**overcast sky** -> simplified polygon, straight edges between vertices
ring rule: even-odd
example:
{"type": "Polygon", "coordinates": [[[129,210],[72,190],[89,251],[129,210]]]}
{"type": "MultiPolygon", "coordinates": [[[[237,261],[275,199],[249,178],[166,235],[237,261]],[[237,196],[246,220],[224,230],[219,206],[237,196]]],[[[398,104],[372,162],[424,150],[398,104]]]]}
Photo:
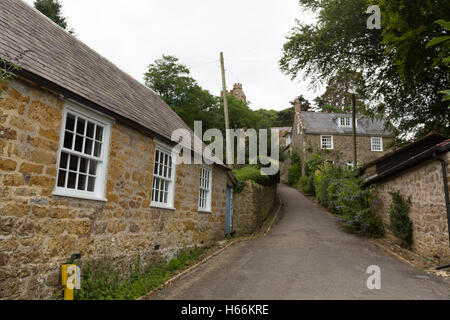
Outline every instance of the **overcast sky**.
{"type": "MultiPolygon", "coordinates": [[[[224,52],[228,90],[237,82],[241,83],[253,109],[263,108],[281,110],[289,107],[289,101],[302,94],[312,101],[319,93],[308,89],[307,83],[298,80],[292,81],[280,71],[278,65],[286,35],[295,24],[295,19],[311,22],[311,16],[302,12],[297,0],[284,0],[276,2],[272,0],[115,0],[60,0],[63,6],[63,14],[67,17],[70,27],[74,28],[79,39],[141,82],[148,65],[165,54],[173,55],[190,68],[193,76],[203,88],[216,95],[220,95],[221,83],[219,56],[220,50],[224,52]]],[[[26,0],[29,4],[33,4],[34,0],[26,0]]]]}

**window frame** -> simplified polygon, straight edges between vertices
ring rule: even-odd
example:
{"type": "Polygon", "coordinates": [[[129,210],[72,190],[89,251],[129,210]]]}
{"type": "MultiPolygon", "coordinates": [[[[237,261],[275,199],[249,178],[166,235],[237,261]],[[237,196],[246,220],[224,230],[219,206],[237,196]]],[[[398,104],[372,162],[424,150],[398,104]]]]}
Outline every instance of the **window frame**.
{"type": "Polygon", "coordinates": [[[151,200],[150,207],[155,208],[171,210],[175,210],[174,204],[175,194],[176,172],[177,163],[176,156],[169,147],[155,140],[156,146],[154,152],[153,168],[152,179],[151,196],[151,200]],[[159,152],[171,156],[172,160],[171,176],[170,180],[165,177],[158,175],[155,176],[154,172],[156,163],[156,153],[159,152]],[[168,199],[167,203],[156,201],[153,200],[154,190],[155,178],[161,179],[169,182],[168,191],[168,199]]]}
{"type": "Polygon", "coordinates": [[[202,188],[201,183],[199,185],[198,208],[199,213],[200,212],[207,213],[212,213],[212,209],[211,205],[212,201],[212,192],[213,188],[212,181],[213,170],[211,166],[208,166],[204,165],[200,167],[200,183],[201,181],[202,170],[208,171],[209,175],[209,189],[202,188]],[[207,197],[206,200],[206,207],[201,207],[200,204],[200,194],[202,190],[202,189],[208,191],[207,197]]]}
{"type": "MultiPolygon", "coordinates": [[[[111,128],[113,120],[109,117],[98,112],[88,109],[81,105],[66,101],[63,108],[63,114],[61,126],[56,168],[57,170],[55,185],[52,195],[57,196],[100,201],[106,202],[106,189],[107,175],[109,160],[109,155],[111,128]],[[101,157],[90,156],[78,151],[66,148],[64,146],[67,118],[69,113],[95,124],[103,127],[103,135],[102,146],[100,151],[101,157]],[[60,169],[61,153],[65,153],[97,162],[95,185],[94,192],[66,188],[68,187],[58,187],[58,180],[60,169]]],[[[86,135],[86,124],[85,129],[84,138],[86,135]]],[[[77,172],[79,172],[79,160],[78,167],[77,172]]],[[[67,168],[70,166],[68,162],[67,168]]],[[[78,135],[75,132],[74,136],[78,135]]],[[[94,138],[94,145],[95,143],[95,136],[94,138]]]]}
{"type": "Polygon", "coordinates": [[[347,161],[346,164],[347,170],[352,170],[354,169],[354,165],[353,161],[347,161]]]}
{"type": "Polygon", "coordinates": [[[383,147],[383,138],[381,137],[371,137],[371,151],[374,152],[383,152],[384,148],[383,147]],[[379,150],[375,150],[374,147],[374,141],[375,139],[379,139],[380,143],[380,145],[379,143],[380,148],[379,150]]]}
{"type": "Polygon", "coordinates": [[[332,135],[320,135],[320,141],[321,149],[324,150],[334,150],[334,136],[332,135]],[[323,139],[323,137],[331,137],[331,148],[324,148],[323,139]]]}
{"type": "MultiPolygon", "coordinates": [[[[353,117],[349,116],[351,117],[339,117],[338,120],[338,125],[339,127],[348,128],[352,128],[353,126],[353,117]],[[344,119],[345,121],[345,123],[343,125],[342,122],[344,119]],[[349,122],[348,126],[347,124],[347,119],[349,122]]],[[[358,119],[357,118],[355,122],[357,129],[358,127],[358,119]]]]}

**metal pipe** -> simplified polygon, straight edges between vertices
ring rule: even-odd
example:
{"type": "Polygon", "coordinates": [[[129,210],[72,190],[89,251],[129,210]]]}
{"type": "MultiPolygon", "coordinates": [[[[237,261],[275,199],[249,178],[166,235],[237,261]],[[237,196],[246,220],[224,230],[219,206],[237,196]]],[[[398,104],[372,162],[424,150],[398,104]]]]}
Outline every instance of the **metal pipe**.
{"type": "MultiPolygon", "coordinates": [[[[440,159],[442,158],[437,157],[436,153],[433,153],[433,158],[437,160],[441,163],[443,176],[444,188],[445,197],[447,213],[448,226],[449,238],[449,242],[450,240],[450,201],[448,185],[447,169],[447,165],[445,161],[446,160],[440,159]]],[[[435,268],[438,270],[447,269],[445,268],[450,268],[450,265],[444,265],[446,266],[442,266],[435,268]]]]}
{"type": "Polygon", "coordinates": [[[433,158],[437,160],[441,163],[443,176],[444,189],[446,205],[447,213],[448,226],[449,238],[449,242],[450,240],[450,199],[448,186],[447,167],[446,161],[442,159],[438,157],[437,157],[436,153],[433,153],[433,158]]]}

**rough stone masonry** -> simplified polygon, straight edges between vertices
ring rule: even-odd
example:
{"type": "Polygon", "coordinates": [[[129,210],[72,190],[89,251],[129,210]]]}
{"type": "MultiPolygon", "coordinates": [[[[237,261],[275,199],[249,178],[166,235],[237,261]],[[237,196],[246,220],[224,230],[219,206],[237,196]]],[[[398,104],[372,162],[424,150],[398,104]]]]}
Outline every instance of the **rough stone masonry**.
{"type": "Polygon", "coordinates": [[[199,165],[177,165],[174,210],[150,208],[155,143],[152,138],[117,122],[112,126],[107,183],[106,202],[94,201],[52,196],[57,173],[57,160],[64,101],[52,93],[24,80],[15,80],[8,84],[1,83],[4,93],[0,103],[0,112],[4,115],[0,124],[0,185],[0,298],[15,299],[46,299],[54,297],[60,289],[60,266],[74,253],[81,253],[83,262],[107,256],[119,262],[129,263],[139,255],[144,261],[158,254],[170,255],[183,246],[196,245],[208,245],[224,237],[225,230],[226,172],[218,167],[213,168],[212,213],[198,213],[199,165]]]}

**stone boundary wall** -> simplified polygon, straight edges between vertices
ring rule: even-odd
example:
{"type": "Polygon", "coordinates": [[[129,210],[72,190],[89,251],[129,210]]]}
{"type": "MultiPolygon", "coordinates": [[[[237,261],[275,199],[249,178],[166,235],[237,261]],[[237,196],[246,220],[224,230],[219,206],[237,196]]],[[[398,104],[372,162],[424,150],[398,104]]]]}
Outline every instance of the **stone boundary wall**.
{"type": "MultiPolygon", "coordinates": [[[[431,159],[421,164],[415,166],[397,174],[379,183],[376,190],[376,199],[372,205],[374,212],[378,214],[382,218],[386,225],[389,225],[389,208],[392,202],[392,198],[388,192],[400,191],[401,195],[406,199],[411,196],[411,205],[409,215],[413,223],[413,243],[412,250],[426,256],[437,256],[445,260],[450,259],[450,248],[444,188],[441,163],[434,159],[431,159]]],[[[442,157],[447,163],[447,175],[450,176],[450,151],[442,157]]],[[[389,227],[385,229],[389,232],[389,227]]]]}
{"type": "Polygon", "coordinates": [[[240,193],[234,194],[233,201],[233,231],[240,235],[248,235],[253,233],[261,227],[275,207],[277,203],[277,186],[262,186],[252,181],[247,181],[245,188],[240,193]]]}
{"type": "Polygon", "coordinates": [[[112,123],[106,189],[107,202],[52,196],[57,174],[57,156],[64,101],[54,94],[28,82],[13,80],[9,84],[0,83],[5,91],[0,102],[0,111],[4,116],[0,123],[0,129],[4,134],[0,136],[0,299],[50,299],[62,290],[60,283],[61,266],[74,253],[82,253],[82,263],[93,260],[102,259],[105,255],[120,265],[127,266],[139,256],[143,262],[159,257],[168,258],[181,248],[194,245],[208,245],[225,238],[225,216],[227,176],[225,170],[214,167],[212,175],[212,213],[198,213],[198,202],[200,165],[178,165],[176,170],[174,211],[150,207],[153,175],[154,142],[152,138],[118,122],[112,123]]]}

